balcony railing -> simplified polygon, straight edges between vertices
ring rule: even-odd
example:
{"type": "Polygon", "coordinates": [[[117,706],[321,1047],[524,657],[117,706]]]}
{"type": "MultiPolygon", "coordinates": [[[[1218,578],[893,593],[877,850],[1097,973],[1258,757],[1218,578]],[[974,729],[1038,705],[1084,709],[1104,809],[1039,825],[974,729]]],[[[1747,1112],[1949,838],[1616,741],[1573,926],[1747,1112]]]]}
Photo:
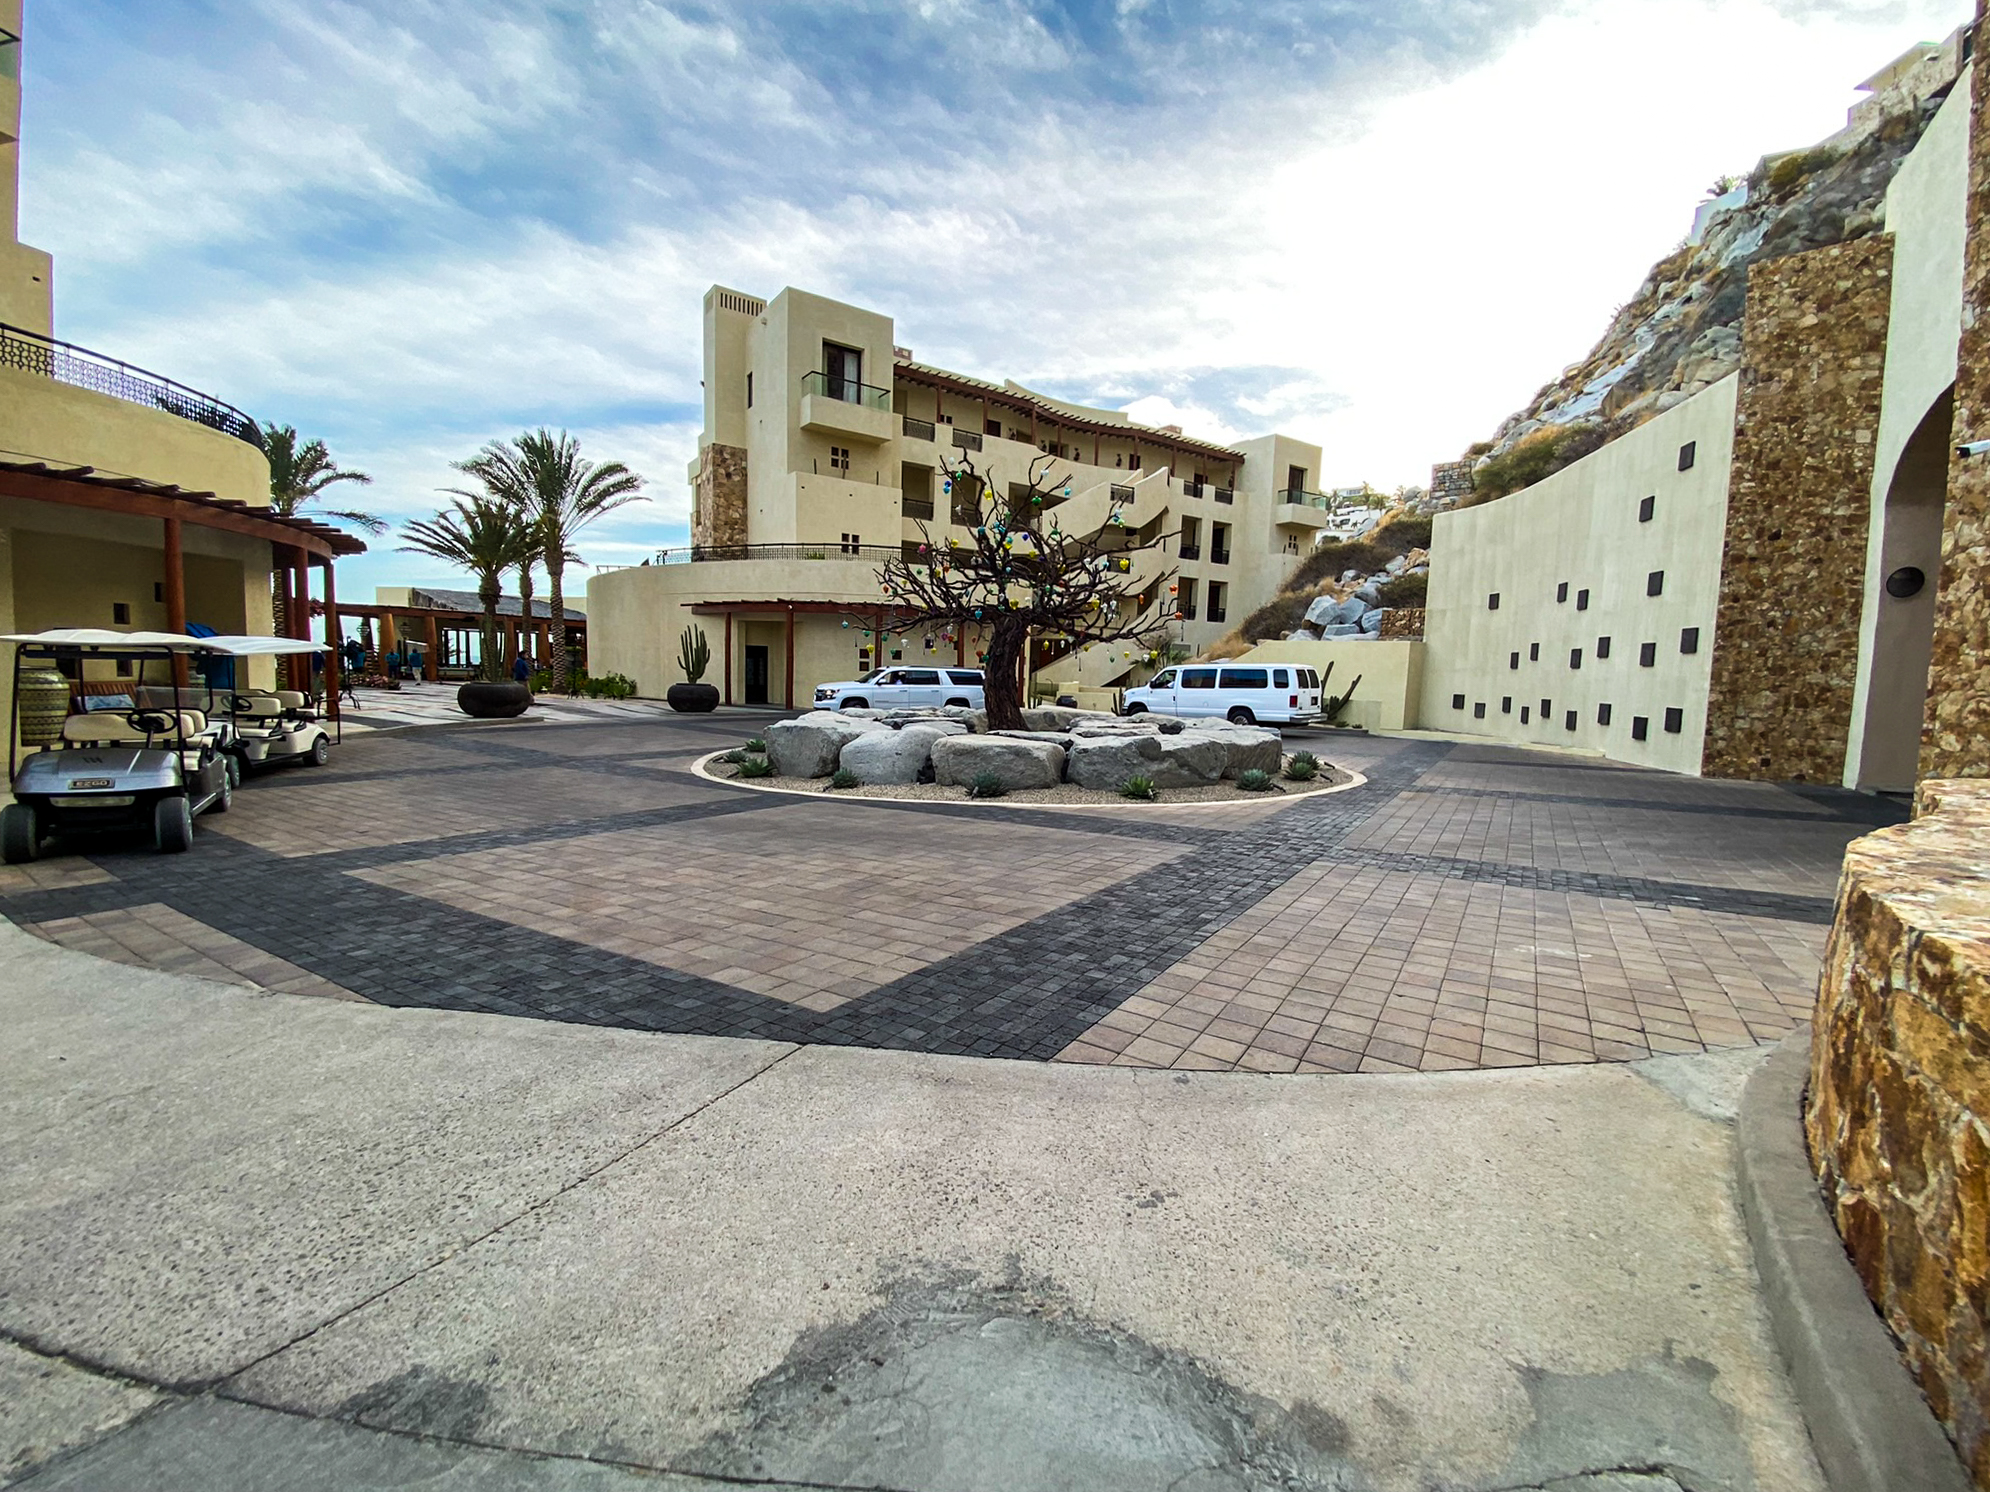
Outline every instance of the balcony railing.
{"type": "Polygon", "coordinates": [[[1329,510],[1337,506],[1335,499],[1326,494],[1305,491],[1300,489],[1283,489],[1277,495],[1277,503],[1306,506],[1329,510]]]}
{"type": "Polygon", "coordinates": [[[902,516],[922,520],[932,520],[935,515],[935,506],[931,499],[921,499],[907,496],[902,498],[902,516]]]}
{"type": "Polygon", "coordinates": [[[1192,599],[1178,603],[1177,610],[1182,619],[1190,621],[1197,620],[1197,603],[1192,599]]]}
{"type": "Polygon", "coordinates": [[[166,412],[257,445],[255,422],[241,411],[206,394],[125,362],[0,322],[0,366],[20,370],[166,412]]]}
{"type": "Polygon", "coordinates": [[[1234,490],[1230,488],[1215,488],[1213,496],[1216,503],[1224,505],[1234,505],[1234,490]]]}
{"type": "Polygon", "coordinates": [[[937,434],[934,422],[906,417],[902,421],[904,438],[932,442],[937,434]]]}
{"type": "Polygon", "coordinates": [[[657,551],[654,563],[661,564],[748,560],[857,560],[874,561],[901,558],[901,547],[894,545],[844,544],[830,543],[775,543],[728,545],[696,545],[657,551]]]}
{"type": "Polygon", "coordinates": [[[1205,483],[1185,478],[1181,483],[1184,494],[1189,497],[1199,499],[1204,496],[1205,483]]]}
{"type": "Polygon", "coordinates": [[[1115,503],[1132,503],[1135,499],[1135,490],[1131,485],[1111,484],[1109,490],[1110,500],[1115,503]]]}
{"type": "Polygon", "coordinates": [[[979,451],[983,449],[983,438],[980,434],[952,426],[951,442],[955,447],[968,450],[979,451]]]}
{"type": "Polygon", "coordinates": [[[1200,558],[1201,550],[1199,543],[1191,542],[1182,542],[1178,548],[1178,557],[1182,560],[1195,560],[1200,558]]]}
{"type": "Polygon", "coordinates": [[[1213,548],[1210,557],[1212,563],[1218,565],[1227,565],[1231,558],[1231,551],[1224,548],[1213,548]]]}
{"type": "Polygon", "coordinates": [[[1227,608],[1219,605],[1211,605],[1208,612],[1208,621],[1212,623],[1221,623],[1227,620],[1227,608]]]}
{"type": "Polygon", "coordinates": [[[853,404],[889,413],[891,406],[891,390],[861,383],[851,379],[818,371],[812,371],[802,376],[802,392],[853,404]]]}

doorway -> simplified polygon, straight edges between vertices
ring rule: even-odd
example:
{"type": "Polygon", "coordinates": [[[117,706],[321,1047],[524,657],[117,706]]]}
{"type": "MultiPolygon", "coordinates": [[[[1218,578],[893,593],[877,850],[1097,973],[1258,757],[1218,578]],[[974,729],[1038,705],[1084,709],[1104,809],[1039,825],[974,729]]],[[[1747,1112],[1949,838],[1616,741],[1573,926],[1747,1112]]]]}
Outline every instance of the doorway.
{"type": "Polygon", "coordinates": [[[764,705],[769,703],[768,691],[769,683],[769,646],[749,644],[744,647],[744,703],[764,705]]]}

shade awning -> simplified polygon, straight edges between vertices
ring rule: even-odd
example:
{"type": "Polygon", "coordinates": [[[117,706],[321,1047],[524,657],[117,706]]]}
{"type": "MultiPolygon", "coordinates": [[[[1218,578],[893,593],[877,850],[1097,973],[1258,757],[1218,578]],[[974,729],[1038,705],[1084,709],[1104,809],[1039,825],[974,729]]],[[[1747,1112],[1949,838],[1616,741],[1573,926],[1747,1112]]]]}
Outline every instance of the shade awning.
{"type": "Polygon", "coordinates": [[[160,651],[194,654],[215,653],[231,656],[256,656],[310,653],[326,650],[328,644],[288,638],[243,635],[198,637],[173,633],[83,628],[64,628],[29,634],[0,634],[0,641],[20,645],[119,652],[160,651]]]}

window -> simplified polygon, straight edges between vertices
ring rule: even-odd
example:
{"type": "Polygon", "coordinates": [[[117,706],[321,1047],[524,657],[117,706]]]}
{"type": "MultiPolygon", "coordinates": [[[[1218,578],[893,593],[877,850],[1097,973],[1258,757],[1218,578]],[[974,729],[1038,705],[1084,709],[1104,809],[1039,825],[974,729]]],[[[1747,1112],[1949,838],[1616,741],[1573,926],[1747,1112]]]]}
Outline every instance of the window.
{"type": "Polygon", "coordinates": [[[1491,593],[1488,598],[1488,610],[1495,611],[1499,609],[1500,601],[1500,593],[1491,593]]]}
{"type": "Polygon", "coordinates": [[[1318,690],[1321,686],[1321,680],[1315,671],[1308,666],[1299,670],[1301,687],[1310,690],[1318,690]]]}
{"type": "Polygon", "coordinates": [[[1463,710],[1465,706],[1466,700],[1465,694],[1460,693],[1452,695],[1452,708],[1455,710],[1463,710]]]}
{"type": "Polygon", "coordinates": [[[951,491],[950,512],[952,522],[957,525],[972,528],[982,523],[982,499],[984,486],[981,478],[964,472],[954,475],[950,480],[951,491]]]}
{"type": "Polygon", "coordinates": [[[1513,670],[1518,670],[1520,663],[1520,655],[1517,650],[1510,654],[1509,668],[1513,670]]]}
{"type": "Polygon", "coordinates": [[[746,376],[746,407],[752,409],[754,400],[754,374],[749,371],[746,376]]]}
{"type": "Polygon", "coordinates": [[[112,607],[114,625],[129,625],[131,620],[130,607],[128,603],[116,602],[112,607]]]}
{"type": "Polygon", "coordinates": [[[825,340],[823,347],[824,390],[828,397],[847,402],[861,402],[862,386],[862,352],[825,340]]]}
{"type": "Polygon", "coordinates": [[[984,419],[984,434],[992,437],[1001,438],[1003,434],[1002,422],[997,419],[984,419]]]}
{"type": "Polygon", "coordinates": [[[846,448],[833,446],[830,449],[830,462],[833,471],[848,473],[851,465],[850,449],[846,448]]]}
{"type": "Polygon", "coordinates": [[[1203,689],[1214,690],[1217,686],[1217,670],[1213,668],[1189,668],[1183,670],[1180,687],[1184,689],[1203,689]]]}
{"type": "Polygon", "coordinates": [[[1632,736],[1634,740],[1642,742],[1648,740],[1648,730],[1649,722],[1647,717],[1634,717],[1632,724],[1632,736]]]}
{"type": "Polygon", "coordinates": [[[1211,529],[1211,546],[1210,561],[1215,564],[1228,564],[1231,557],[1230,543],[1231,525],[1212,522],[1211,529]]]}
{"type": "Polygon", "coordinates": [[[1547,723],[1552,714],[1552,703],[1550,699],[1544,698],[1540,702],[1540,718],[1542,723],[1547,723]]]}
{"type": "Polygon", "coordinates": [[[1475,702],[1473,708],[1473,714],[1475,719],[1483,720],[1486,716],[1486,704],[1483,702],[1475,702]]]}
{"type": "Polygon", "coordinates": [[[1287,490],[1291,492],[1302,492],[1306,490],[1309,470],[1301,466],[1291,465],[1288,470],[1287,490]]]}
{"type": "Polygon", "coordinates": [[[120,658],[115,661],[115,675],[120,678],[132,678],[132,663],[130,659],[120,658]]]}
{"type": "Polygon", "coordinates": [[[1662,595],[1664,582],[1664,571],[1655,571],[1649,573],[1647,579],[1647,597],[1656,597],[1662,595]]]}
{"type": "Polygon", "coordinates": [[[1683,726],[1683,709],[1676,707],[1668,707],[1664,714],[1664,730],[1668,733],[1681,733],[1683,726]]]}
{"type": "Polygon", "coordinates": [[[1173,687],[1176,675],[1176,670],[1168,669],[1155,676],[1150,682],[1149,688],[1164,689],[1173,687]]]}
{"type": "Polygon", "coordinates": [[[1501,706],[1501,710],[1503,714],[1512,714],[1513,701],[1511,696],[1502,697],[1501,706]]]}
{"type": "Polygon", "coordinates": [[[985,682],[981,670],[965,669],[951,669],[946,671],[949,679],[956,685],[980,686],[985,682]]]}
{"type": "Polygon", "coordinates": [[[1595,657],[1599,660],[1606,660],[1610,657],[1611,647],[1611,639],[1608,635],[1597,638],[1595,649],[1595,657]]]}
{"type": "Polygon", "coordinates": [[[1597,714],[1597,725],[1602,726],[1607,726],[1611,724],[1612,710],[1612,705],[1606,702],[1598,705],[1597,714]]]}
{"type": "Polygon", "coordinates": [[[1208,620],[1213,623],[1225,622],[1227,615],[1227,585],[1220,582],[1211,582],[1208,589],[1208,620]]]}
{"type": "Polygon", "coordinates": [[[1655,642],[1640,643],[1639,667],[1655,667],[1656,655],[1656,646],[1655,642]]]}
{"type": "Polygon", "coordinates": [[[1536,642],[1530,644],[1529,653],[1529,662],[1538,662],[1540,655],[1540,644],[1536,642]]]}
{"type": "Polygon", "coordinates": [[[1568,582],[1564,581],[1557,584],[1556,598],[1557,604],[1564,603],[1568,600],[1570,586],[1568,582]]]}
{"type": "Polygon", "coordinates": [[[1649,495],[1640,500],[1638,512],[1638,522],[1647,523],[1653,520],[1655,512],[1655,495],[1649,495]]]}
{"type": "Polygon", "coordinates": [[[1692,655],[1697,653],[1699,645],[1699,628],[1695,627],[1682,628],[1680,640],[1680,652],[1685,655],[1692,655]]]}
{"type": "Polygon", "coordinates": [[[848,554],[860,553],[861,539],[859,534],[851,533],[845,533],[840,536],[840,552],[848,554]]]}
{"type": "Polygon", "coordinates": [[[1576,601],[1576,610],[1581,611],[1587,611],[1591,592],[1587,589],[1578,590],[1576,601]]]}
{"type": "Polygon", "coordinates": [[[1577,730],[1578,714],[1576,710],[1570,709],[1565,712],[1564,723],[1565,730],[1571,732],[1577,730]]]}
{"type": "Polygon", "coordinates": [[[1687,442],[1679,448],[1677,469],[1683,472],[1693,468],[1696,458],[1696,442],[1687,442]]]}
{"type": "Polygon", "coordinates": [[[1282,690],[1288,689],[1292,685],[1289,670],[1282,668],[1277,668],[1272,671],[1272,687],[1282,690]]]}
{"type": "Polygon", "coordinates": [[[1221,671],[1219,687],[1226,690],[1265,690],[1269,685],[1267,670],[1263,668],[1226,668],[1221,671]]]}
{"type": "Polygon", "coordinates": [[[937,685],[943,682],[940,671],[930,669],[908,669],[901,672],[900,683],[915,685],[937,685]]]}
{"type": "Polygon", "coordinates": [[[1580,670],[1582,662],[1582,649],[1571,649],[1569,667],[1573,670],[1580,670]]]}
{"type": "Polygon", "coordinates": [[[1524,725],[1529,723],[1529,707],[1523,706],[1520,712],[1520,723],[1524,725]]]}
{"type": "Polygon", "coordinates": [[[1178,581],[1177,611],[1184,620],[1195,620],[1197,615],[1197,581],[1193,578],[1183,578],[1178,581]]]}

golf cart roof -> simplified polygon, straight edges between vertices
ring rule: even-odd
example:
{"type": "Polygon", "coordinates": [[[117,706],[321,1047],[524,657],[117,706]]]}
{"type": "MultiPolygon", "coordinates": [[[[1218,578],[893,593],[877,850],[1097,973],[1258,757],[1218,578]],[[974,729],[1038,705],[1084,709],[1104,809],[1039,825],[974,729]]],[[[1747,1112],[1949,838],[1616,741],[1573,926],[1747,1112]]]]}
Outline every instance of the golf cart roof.
{"type": "Polygon", "coordinates": [[[326,644],[288,638],[252,636],[223,636],[195,637],[174,633],[81,628],[65,628],[30,634],[0,634],[0,641],[27,647],[77,649],[130,653],[142,652],[217,653],[229,656],[281,655],[326,651],[326,644]]]}

